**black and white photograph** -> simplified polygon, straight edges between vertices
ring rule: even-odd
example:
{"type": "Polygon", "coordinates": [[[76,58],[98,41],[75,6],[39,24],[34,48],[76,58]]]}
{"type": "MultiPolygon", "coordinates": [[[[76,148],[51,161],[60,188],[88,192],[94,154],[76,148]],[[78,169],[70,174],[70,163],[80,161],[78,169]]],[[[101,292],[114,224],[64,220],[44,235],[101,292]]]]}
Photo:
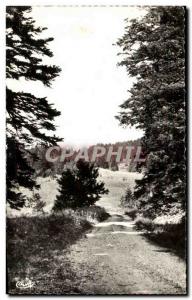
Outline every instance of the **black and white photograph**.
{"type": "Polygon", "coordinates": [[[142,5],[106,5],[70,5],[54,4],[50,5],[36,4],[15,5],[13,0],[12,5],[6,5],[5,17],[6,59],[6,272],[6,294],[11,295],[28,295],[121,296],[148,295],[161,296],[188,295],[187,252],[188,203],[187,198],[187,82],[188,8],[181,3],[176,5],[142,5]]]}

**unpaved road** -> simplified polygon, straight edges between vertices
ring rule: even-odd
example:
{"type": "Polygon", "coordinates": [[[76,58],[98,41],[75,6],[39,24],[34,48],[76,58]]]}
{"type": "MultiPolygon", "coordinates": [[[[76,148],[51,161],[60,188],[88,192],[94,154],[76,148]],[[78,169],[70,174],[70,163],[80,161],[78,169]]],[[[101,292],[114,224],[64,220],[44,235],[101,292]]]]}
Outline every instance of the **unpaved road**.
{"type": "Polygon", "coordinates": [[[104,207],[111,216],[109,219],[102,223],[97,224],[90,233],[71,247],[68,256],[71,267],[76,275],[69,284],[74,292],[78,294],[101,294],[103,295],[112,294],[185,294],[186,290],[186,269],[185,262],[164,248],[152,244],[140,233],[135,230],[134,225],[130,219],[124,215],[124,211],[120,206],[120,199],[128,186],[133,189],[135,183],[135,179],[141,178],[141,174],[124,172],[114,172],[107,170],[100,170],[101,178],[105,182],[105,186],[109,189],[109,194],[102,197],[98,204],[104,207]]]}
{"type": "Polygon", "coordinates": [[[185,287],[186,283],[185,270],[185,263],[180,259],[163,248],[150,244],[142,234],[134,229],[134,225],[130,219],[122,215],[113,215],[107,221],[97,224],[91,232],[84,238],[71,247],[68,257],[72,268],[77,277],[71,283],[77,294],[100,294],[104,295],[109,294],[184,294],[186,293],[185,287]]]}

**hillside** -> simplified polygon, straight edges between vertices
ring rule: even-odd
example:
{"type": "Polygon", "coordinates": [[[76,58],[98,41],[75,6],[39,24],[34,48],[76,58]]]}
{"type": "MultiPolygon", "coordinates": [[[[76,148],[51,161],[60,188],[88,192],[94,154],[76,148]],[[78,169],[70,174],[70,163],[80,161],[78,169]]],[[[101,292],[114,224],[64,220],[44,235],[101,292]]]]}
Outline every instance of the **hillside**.
{"type": "MultiPolygon", "coordinates": [[[[97,204],[106,207],[104,208],[113,207],[113,211],[119,210],[120,198],[123,194],[128,186],[133,189],[135,183],[135,179],[139,179],[142,175],[138,173],[133,173],[118,171],[115,172],[107,169],[100,168],[99,171],[100,175],[100,179],[105,182],[105,185],[110,191],[108,195],[103,197],[97,204]]],[[[43,202],[47,203],[44,209],[48,214],[51,210],[57,193],[57,185],[56,178],[48,177],[43,178],[38,176],[37,181],[41,186],[39,193],[43,202]]],[[[10,210],[8,206],[7,211],[7,216],[19,216],[23,214],[27,214],[31,215],[33,209],[29,208],[23,208],[19,211],[11,209],[10,210]]],[[[28,195],[30,194],[28,190],[22,189],[22,192],[28,195]]]]}

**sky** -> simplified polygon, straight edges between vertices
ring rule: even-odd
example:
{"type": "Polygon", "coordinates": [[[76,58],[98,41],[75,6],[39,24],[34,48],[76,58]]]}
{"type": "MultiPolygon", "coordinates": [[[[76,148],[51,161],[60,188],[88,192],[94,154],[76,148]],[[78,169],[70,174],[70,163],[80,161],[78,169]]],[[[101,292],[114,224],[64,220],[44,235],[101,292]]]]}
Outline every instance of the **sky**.
{"type": "Polygon", "coordinates": [[[119,105],[125,101],[128,97],[127,91],[133,83],[133,79],[128,77],[127,73],[124,67],[118,67],[117,64],[121,58],[116,54],[122,50],[113,44],[124,34],[125,18],[131,19],[141,17],[144,11],[137,7],[93,7],[37,6],[32,9],[32,15],[38,25],[49,28],[43,33],[42,37],[53,37],[55,40],[48,45],[54,53],[54,57],[44,59],[44,63],[54,64],[60,66],[62,70],[60,74],[53,83],[51,88],[46,88],[41,82],[31,82],[21,79],[20,82],[8,82],[16,90],[21,90],[31,92],[37,96],[47,96],[50,103],[54,103],[55,107],[61,111],[61,116],[56,119],[55,123],[57,126],[56,134],[64,138],[64,143],[69,145],[82,146],[100,143],[111,143],[119,141],[124,141],[136,139],[142,136],[142,132],[133,128],[122,128],[115,116],[120,110],[119,105]]]}

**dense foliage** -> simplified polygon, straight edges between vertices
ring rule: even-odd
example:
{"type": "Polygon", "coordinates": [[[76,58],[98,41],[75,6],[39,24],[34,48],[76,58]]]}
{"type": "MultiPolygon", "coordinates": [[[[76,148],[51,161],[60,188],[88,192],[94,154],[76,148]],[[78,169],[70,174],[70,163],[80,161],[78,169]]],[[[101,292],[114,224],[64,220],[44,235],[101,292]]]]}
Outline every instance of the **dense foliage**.
{"type": "Polygon", "coordinates": [[[122,58],[120,65],[125,66],[129,75],[135,79],[133,86],[129,92],[129,97],[121,106],[121,111],[118,116],[121,125],[127,125],[136,126],[144,131],[144,136],[141,141],[143,149],[147,157],[147,167],[143,179],[137,182],[135,191],[135,195],[139,201],[139,207],[144,214],[152,216],[163,212],[165,213],[183,211],[185,208],[185,187],[186,183],[185,148],[185,52],[184,48],[185,38],[185,9],[182,7],[159,7],[149,7],[145,16],[141,19],[127,21],[123,37],[119,39],[117,43],[122,49],[122,58]]]}
{"type": "MultiPolygon", "coordinates": [[[[29,189],[38,188],[33,177],[34,170],[28,163],[27,155],[31,155],[29,149],[33,143],[48,144],[53,144],[60,140],[56,137],[47,135],[45,130],[52,131],[56,130],[53,124],[53,119],[61,114],[49,104],[46,98],[40,98],[30,93],[21,91],[19,92],[7,87],[6,95],[7,113],[7,200],[11,207],[17,209],[25,205],[26,197],[20,193],[16,192],[18,185],[29,189]]],[[[53,57],[53,53],[48,49],[48,43],[54,39],[46,38],[43,39],[39,36],[46,28],[35,26],[35,22],[30,16],[31,8],[23,6],[8,6],[6,16],[6,75],[8,80],[15,80],[19,82],[22,79],[33,81],[40,81],[46,86],[50,86],[53,79],[59,74],[60,70],[57,66],[50,66],[43,63],[43,56],[53,57]]]]}
{"type": "Polygon", "coordinates": [[[53,209],[54,211],[61,210],[65,208],[71,208],[88,207],[94,204],[98,200],[100,199],[101,195],[108,193],[108,191],[104,186],[104,182],[98,182],[97,179],[99,175],[98,169],[92,164],[82,161],[84,160],[79,160],[77,163],[75,168],[71,169],[67,169],[63,172],[61,177],[57,181],[59,185],[59,193],[56,197],[56,200],[53,209]]]}

